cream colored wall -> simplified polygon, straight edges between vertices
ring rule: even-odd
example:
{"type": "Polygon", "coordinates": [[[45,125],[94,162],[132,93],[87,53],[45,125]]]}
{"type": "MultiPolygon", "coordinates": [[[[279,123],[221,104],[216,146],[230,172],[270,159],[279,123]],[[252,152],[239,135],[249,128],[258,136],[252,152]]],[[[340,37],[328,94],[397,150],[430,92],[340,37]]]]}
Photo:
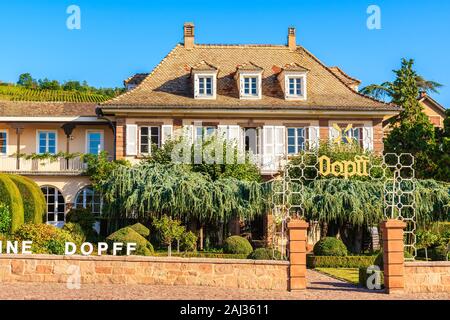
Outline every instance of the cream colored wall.
{"type": "Polygon", "coordinates": [[[89,178],[85,176],[28,176],[33,180],[41,187],[44,186],[51,186],[55,187],[59,189],[63,195],[66,203],[74,203],[77,194],[83,187],[91,185],[89,178]]]}
{"type": "Polygon", "coordinates": [[[424,112],[430,119],[430,120],[434,118],[437,119],[439,119],[439,123],[438,127],[443,127],[443,123],[444,119],[442,115],[443,114],[438,113],[432,106],[425,101],[421,102],[421,104],[424,108],[424,112]]]}
{"type": "MultiPolygon", "coordinates": [[[[67,139],[63,129],[61,127],[62,123],[54,124],[24,124],[24,129],[20,138],[20,153],[30,154],[38,152],[37,147],[37,134],[38,130],[53,130],[57,132],[57,152],[65,152],[67,139]]],[[[89,130],[98,130],[103,131],[104,137],[104,149],[111,155],[113,155],[114,147],[114,136],[110,127],[106,125],[78,125],[74,130],[72,134],[72,140],[70,140],[70,153],[86,153],[86,132],[89,130]]],[[[7,151],[8,155],[14,155],[17,151],[17,139],[16,130],[10,127],[10,125],[5,123],[0,123],[0,130],[4,129],[8,129],[8,146],[7,151]]]]}

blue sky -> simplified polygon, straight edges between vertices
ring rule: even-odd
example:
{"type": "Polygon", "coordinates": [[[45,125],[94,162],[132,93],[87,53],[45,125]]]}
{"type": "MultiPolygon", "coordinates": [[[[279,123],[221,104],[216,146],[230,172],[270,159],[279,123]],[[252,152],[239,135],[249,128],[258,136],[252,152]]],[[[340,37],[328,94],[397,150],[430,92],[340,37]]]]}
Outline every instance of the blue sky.
{"type": "Polygon", "coordinates": [[[177,43],[182,41],[182,25],[186,20],[196,23],[196,43],[257,43],[284,44],[286,40],[287,26],[296,26],[298,43],[304,46],[329,66],[338,65],[349,74],[363,81],[363,85],[391,80],[393,76],[391,70],[398,67],[402,57],[415,58],[417,71],[428,79],[438,81],[445,85],[440,94],[433,96],[446,107],[450,107],[450,40],[450,1],[444,0],[424,1],[414,0],[366,1],[362,0],[274,1],[210,1],[202,1],[86,0],[34,0],[0,1],[0,32],[1,36],[0,59],[0,81],[16,82],[19,73],[30,72],[36,78],[87,80],[91,85],[104,87],[121,86],[123,79],[137,72],[149,72],[177,43]],[[370,30],[366,27],[367,7],[373,3],[381,8],[382,30],[370,30]],[[67,7],[74,4],[81,8],[81,30],[70,30],[66,28],[67,7]]]}

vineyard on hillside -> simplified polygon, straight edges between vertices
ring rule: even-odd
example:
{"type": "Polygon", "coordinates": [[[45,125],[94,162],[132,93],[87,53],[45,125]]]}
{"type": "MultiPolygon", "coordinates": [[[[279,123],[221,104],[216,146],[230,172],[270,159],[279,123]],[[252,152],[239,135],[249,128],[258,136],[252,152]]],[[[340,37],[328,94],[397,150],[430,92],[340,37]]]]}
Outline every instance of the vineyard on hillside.
{"type": "Polygon", "coordinates": [[[100,94],[77,92],[75,91],[55,90],[51,90],[29,89],[18,86],[0,86],[0,100],[21,101],[37,101],[60,102],[80,102],[101,103],[111,98],[100,94]]]}

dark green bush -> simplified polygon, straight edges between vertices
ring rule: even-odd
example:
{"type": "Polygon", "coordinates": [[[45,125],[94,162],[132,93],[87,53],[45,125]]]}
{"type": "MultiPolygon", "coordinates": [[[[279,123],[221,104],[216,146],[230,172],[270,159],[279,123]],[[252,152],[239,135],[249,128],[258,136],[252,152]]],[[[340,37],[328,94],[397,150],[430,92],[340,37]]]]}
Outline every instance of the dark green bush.
{"type": "Polygon", "coordinates": [[[129,226],[132,229],[138,233],[145,238],[146,238],[147,240],[150,235],[150,231],[147,227],[140,223],[136,223],[136,224],[129,226]]]}
{"type": "Polygon", "coordinates": [[[336,238],[332,237],[325,237],[316,243],[313,250],[315,256],[347,256],[348,251],[344,243],[340,240],[336,238]]]}
{"type": "Polygon", "coordinates": [[[253,249],[249,241],[245,238],[238,236],[231,236],[226,239],[224,243],[224,251],[225,253],[236,254],[246,254],[246,255],[250,254],[253,250],[253,249]]]}
{"type": "Polygon", "coordinates": [[[11,229],[11,225],[12,221],[11,214],[9,210],[8,206],[4,205],[5,204],[0,203],[0,234],[3,233],[9,233],[11,229]]]}
{"type": "Polygon", "coordinates": [[[79,224],[83,229],[83,230],[88,231],[93,230],[93,226],[96,221],[96,217],[93,214],[89,209],[81,208],[73,208],[67,213],[66,218],[66,222],[70,222],[79,224]]]}
{"type": "Polygon", "coordinates": [[[197,237],[193,232],[189,231],[183,233],[180,242],[181,250],[185,251],[189,251],[191,252],[196,251],[197,247],[197,237]]]}
{"type": "Polygon", "coordinates": [[[124,249],[118,254],[126,254],[126,247],[127,243],[136,243],[136,250],[133,254],[139,255],[150,256],[154,251],[153,247],[149,241],[143,237],[138,233],[129,227],[124,228],[120,229],[110,235],[105,239],[112,251],[112,246],[114,242],[120,242],[124,244],[124,249]]]}
{"type": "Polygon", "coordinates": [[[438,246],[429,250],[429,257],[430,257],[432,261],[446,261],[448,256],[450,259],[450,253],[449,255],[447,245],[441,245],[439,246],[438,246]]]}
{"type": "Polygon", "coordinates": [[[10,232],[16,231],[24,222],[24,209],[23,204],[22,197],[19,190],[16,185],[8,176],[4,174],[0,174],[0,202],[8,206],[11,217],[11,228],[10,232]]]}
{"type": "Polygon", "coordinates": [[[65,242],[75,242],[71,235],[66,231],[47,224],[23,224],[13,235],[13,239],[19,241],[32,241],[31,248],[33,253],[50,254],[56,254],[60,255],[64,254],[65,242]]]}
{"type": "MultiPolygon", "coordinates": [[[[367,267],[360,267],[359,270],[359,285],[362,287],[367,288],[367,280],[370,275],[371,277],[371,274],[368,274],[367,271],[367,267]]],[[[381,288],[385,287],[384,286],[384,275],[383,271],[380,270],[380,280],[381,288]]]]}
{"type": "Polygon", "coordinates": [[[42,192],[39,186],[32,180],[26,177],[17,175],[7,175],[15,184],[19,190],[22,197],[23,204],[24,210],[24,223],[34,223],[36,224],[43,223],[46,212],[46,201],[42,192]]]}
{"type": "Polygon", "coordinates": [[[248,255],[248,259],[259,260],[281,260],[281,254],[278,250],[274,250],[269,248],[258,248],[248,255]]]}
{"type": "Polygon", "coordinates": [[[352,268],[367,267],[373,265],[376,257],[374,256],[316,256],[309,254],[307,256],[307,267],[312,269],[315,268],[352,268]]]}
{"type": "Polygon", "coordinates": [[[62,229],[66,231],[71,235],[78,247],[87,240],[87,237],[84,230],[83,229],[80,224],[76,223],[68,222],[67,224],[66,222],[62,229]]]}

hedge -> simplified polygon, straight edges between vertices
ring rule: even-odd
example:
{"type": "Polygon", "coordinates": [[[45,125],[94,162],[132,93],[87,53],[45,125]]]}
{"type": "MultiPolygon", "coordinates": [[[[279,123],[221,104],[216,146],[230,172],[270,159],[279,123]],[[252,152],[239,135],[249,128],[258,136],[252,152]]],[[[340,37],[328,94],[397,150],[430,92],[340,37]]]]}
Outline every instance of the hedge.
{"type": "Polygon", "coordinates": [[[17,175],[7,175],[15,184],[19,190],[22,197],[24,212],[24,223],[32,223],[36,224],[43,223],[46,210],[46,202],[43,194],[39,186],[32,180],[26,177],[21,176],[17,175]]]}
{"type": "MultiPolygon", "coordinates": [[[[224,253],[202,252],[182,252],[178,253],[173,251],[172,252],[171,256],[174,257],[195,258],[207,258],[228,259],[248,259],[248,255],[244,254],[228,254],[224,253]]],[[[167,250],[163,252],[156,252],[151,255],[158,256],[168,256],[167,250]]]]}
{"type": "Polygon", "coordinates": [[[354,268],[367,267],[375,264],[376,256],[316,256],[308,254],[307,257],[307,267],[311,269],[316,268],[354,268]]]}
{"type": "Polygon", "coordinates": [[[11,232],[16,231],[24,222],[24,209],[23,204],[22,197],[18,188],[14,182],[6,175],[0,173],[0,202],[8,206],[11,213],[11,232]]]}

